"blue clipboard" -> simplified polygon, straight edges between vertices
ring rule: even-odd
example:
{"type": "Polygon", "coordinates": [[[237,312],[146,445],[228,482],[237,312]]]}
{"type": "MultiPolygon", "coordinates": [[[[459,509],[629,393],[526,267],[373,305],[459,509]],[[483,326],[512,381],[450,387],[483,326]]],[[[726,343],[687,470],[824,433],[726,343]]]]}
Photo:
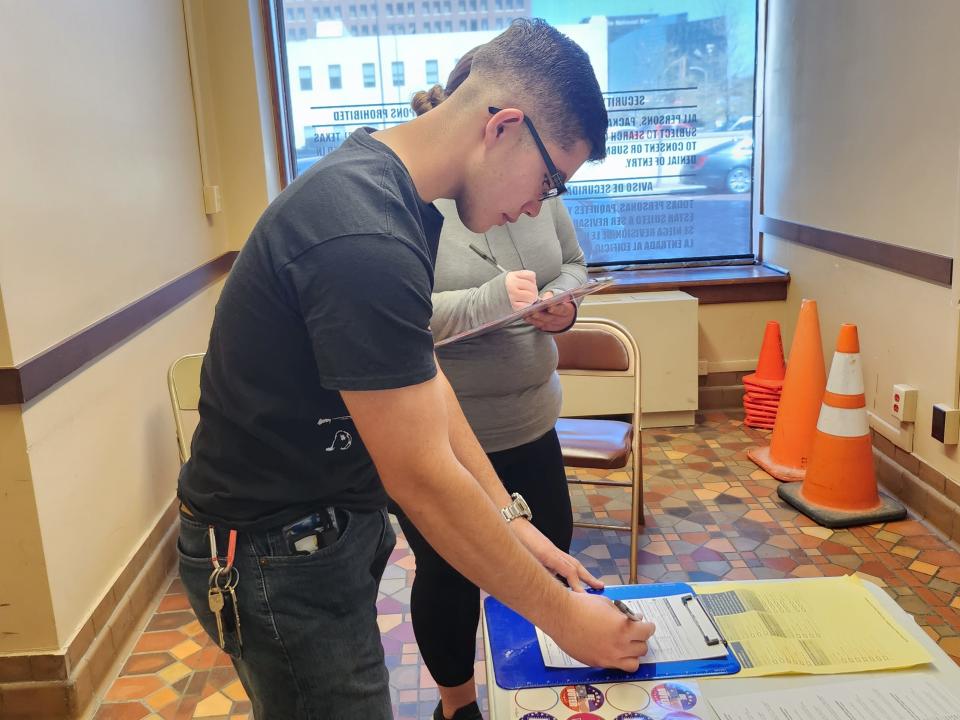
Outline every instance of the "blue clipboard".
{"type": "MultiPolygon", "coordinates": [[[[549,668],[544,665],[533,624],[491,596],[484,601],[487,631],[497,685],[507,690],[577,684],[602,683],[735,674],[742,668],[729,646],[727,657],[685,661],[643,664],[633,674],[613,669],[591,668],[549,668]]],[[[697,595],[688,584],[681,583],[630,585],[606,588],[601,594],[607,598],[621,600],[684,594],[697,595]]]]}

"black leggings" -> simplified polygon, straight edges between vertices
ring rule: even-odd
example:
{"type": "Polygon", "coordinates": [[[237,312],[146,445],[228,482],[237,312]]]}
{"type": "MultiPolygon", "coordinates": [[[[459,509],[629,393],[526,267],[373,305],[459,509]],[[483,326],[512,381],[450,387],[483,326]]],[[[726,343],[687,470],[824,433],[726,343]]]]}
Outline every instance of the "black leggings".
{"type": "MultiPolygon", "coordinates": [[[[427,542],[407,517],[392,503],[391,510],[395,513],[416,559],[416,572],[411,595],[412,624],[422,657],[438,685],[448,687],[461,686],[473,677],[475,642],[480,612],[480,594],[478,588],[449,565],[427,542]]],[[[527,501],[532,511],[534,525],[560,549],[568,552],[572,534],[572,512],[559,441],[554,429],[539,439],[517,447],[487,455],[508,492],[519,492],[527,501]]]]}

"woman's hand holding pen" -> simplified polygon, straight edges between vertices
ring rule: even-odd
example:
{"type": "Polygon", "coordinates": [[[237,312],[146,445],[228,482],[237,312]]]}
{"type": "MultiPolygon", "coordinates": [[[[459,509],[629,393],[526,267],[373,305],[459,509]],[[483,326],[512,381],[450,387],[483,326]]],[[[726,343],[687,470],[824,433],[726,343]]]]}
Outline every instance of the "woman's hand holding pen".
{"type": "Polygon", "coordinates": [[[513,309],[518,310],[528,306],[538,299],[538,290],[536,282],[536,274],[531,270],[507,271],[505,278],[505,286],[513,309]]]}

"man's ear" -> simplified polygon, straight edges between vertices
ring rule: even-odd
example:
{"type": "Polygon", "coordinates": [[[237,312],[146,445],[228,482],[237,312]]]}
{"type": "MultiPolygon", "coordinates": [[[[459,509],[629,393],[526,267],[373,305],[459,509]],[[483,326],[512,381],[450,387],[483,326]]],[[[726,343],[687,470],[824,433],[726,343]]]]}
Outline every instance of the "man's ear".
{"type": "Polygon", "coordinates": [[[523,112],[514,108],[509,108],[501,110],[489,118],[485,130],[485,141],[488,145],[493,143],[501,137],[509,125],[514,125],[521,122],[523,118],[523,112]]]}

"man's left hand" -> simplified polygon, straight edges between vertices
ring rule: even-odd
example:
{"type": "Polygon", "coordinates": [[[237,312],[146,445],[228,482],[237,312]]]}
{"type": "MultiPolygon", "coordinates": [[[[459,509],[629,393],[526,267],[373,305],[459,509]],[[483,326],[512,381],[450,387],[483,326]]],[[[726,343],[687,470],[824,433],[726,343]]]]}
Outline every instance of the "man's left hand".
{"type": "Polygon", "coordinates": [[[581,563],[570,555],[559,549],[531,523],[524,519],[518,519],[510,522],[510,527],[521,542],[534,557],[548,570],[555,575],[562,577],[573,590],[579,592],[584,592],[583,582],[596,589],[602,589],[605,585],[585,569],[581,563]]]}
{"type": "MultiPolygon", "coordinates": [[[[575,320],[577,308],[573,302],[569,301],[545,309],[535,313],[526,318],[527,322],[545,332],[560,332],[569,328],[575,320]]],[[[541,297],[542,301],[553,297],[554,293],[548,290],[541,297]]]]}

